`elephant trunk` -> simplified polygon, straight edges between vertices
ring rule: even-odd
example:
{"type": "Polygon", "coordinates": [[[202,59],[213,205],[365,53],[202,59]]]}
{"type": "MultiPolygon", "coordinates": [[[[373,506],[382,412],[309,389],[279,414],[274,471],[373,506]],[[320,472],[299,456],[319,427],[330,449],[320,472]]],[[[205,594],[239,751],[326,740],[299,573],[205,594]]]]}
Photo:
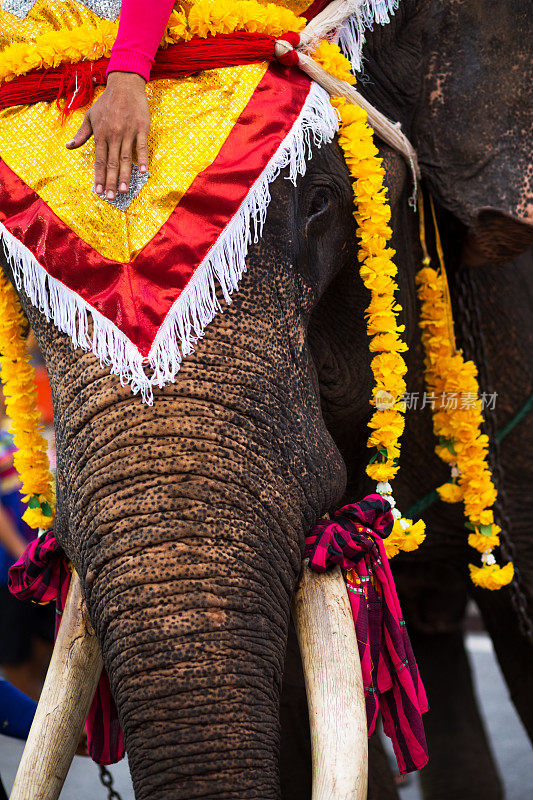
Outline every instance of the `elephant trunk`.
{"type": "Polygon", "coordinates": [[[58,515],[55,532],[79,574],[120,715],[137,799],[278,798],[279,699],[292,595],[301,569],[304,535],[324,512],[339,501],[345,486],[345,466],[324,425],[306,339],[304,319],[293,296],[298,287],[292,275],[281,279],[273,264],[265,261],[252,270],[231,307],[209,327],[196,353],[184,361],[175,383],[159,391],[153,408],[141,404],[89,355],[74,354],[62,340],[46,354],[54,393],[58,450],[58,515]]]}
{"type": "MultiPolygon", "coordinates": [[[[164,528],[167,537],[114,559],[88,587],[88,600],[97,628],[125,734],[125,740],[137,799],[158,798],[278,798],[277,762],[279,741],[278,708],[290,601],[298,555],[294,552],[292,565],[284,552],[262,554],[256,526],[227,518],[222,511],[222,524],[216,527],[180,520],[164,528]]],[[[153,539],[163,534],[162,530],[150,530],[153,539]]]]}
{"type": "Polygon", "coordinates": [[[295,404],[287,409],[288,420],[275,416],[254,398],[255,419],[229,407],[232,387],[225,387],[225,405],[190,396],[195,387],[189,385],[186,399],[179,396],[184,387],[170,387],[154,408],[140,407],[128,395],[112,409],[112,421],[106,407],[91,415],[90,435],[71,412],[68,439],[69,468],[61,473],[70,485],[58,487],[73,504],[60,506],[68,513],[68,526],[58,519],[58,535],[81,577],[88,608],[96,630],[120,716],[137,800],[195,798],[278,798],[279,701],[291,600],[300,570],[304,536],[319,515],[336,499],[344,474],[331,459],[331,440],[308,424],[309,415],[295,404]]]}

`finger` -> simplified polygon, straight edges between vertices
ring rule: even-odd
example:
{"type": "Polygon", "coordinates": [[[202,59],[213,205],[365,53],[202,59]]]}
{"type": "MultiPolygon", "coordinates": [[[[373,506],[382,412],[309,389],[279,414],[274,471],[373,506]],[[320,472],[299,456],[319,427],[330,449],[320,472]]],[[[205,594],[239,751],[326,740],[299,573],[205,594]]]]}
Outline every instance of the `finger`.
{"type": "Polygon", "coordinates": [[[120,162],[120,147],[121,141],[119,138],[115,138],[108,141],[108,145],[107,164],[105,184],[106,186],[106,199],[111,200],[115,199],[117,190],[117,185],[120,162]]]}
{"type": "Polygon", "coordinates": [[[93,131],[89,116],[86,114],[81,126],[73,139],[66,144],[66,148],[70,149],[74,149],[80,146],[90,139],[93,134],[93,131]]]}
{"type": "Polygon", "coordinates": [[[106,176],[107,156],[108,149],[106,140],[95,136],[95,168],[94,172],[95,182],[95,192],[100,195],[103,193],[106,176]]]}
{"type": "Polygon", "coordinates": [[[140,173],[146,173],[148,170],[148,150],[147,137],[146,133],[142,132],[137,135],[136,145],[138,166],[140,173]]]}
{"type": "Polygon", "coordinates": [[[121,146],[120,156],[119,183],[119,192],[126,192],[129,188],[131,176],[132,154],[133,140],[124,139],[121,146]]]}

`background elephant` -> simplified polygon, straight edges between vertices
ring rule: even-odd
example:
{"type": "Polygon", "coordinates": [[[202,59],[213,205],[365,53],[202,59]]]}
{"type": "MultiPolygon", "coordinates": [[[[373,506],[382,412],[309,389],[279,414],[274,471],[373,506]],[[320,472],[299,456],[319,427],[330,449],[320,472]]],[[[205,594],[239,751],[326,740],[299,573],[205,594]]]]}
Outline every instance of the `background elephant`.
{"type": "MultiPolygon", "coordinates": [[[[297,188],[281,177],[274,185],[264,236],[249,252],[248,269],[232,305],[209,326],[195,353],[184,361],[175,383],[158,392],[154,407],[144,406],[89,354],[80,353],[21,298],[46,359],[54,397],[58,454],[58,513],[55,532],[80,574],[123,725],[137,798],[279,798],[280,697],[292,594],[300,571],[305,533],[326,510],[359,498],[372,487],[364,478],[371,378],[364,312],[368,299],[359,277],[350,180],[336,143],[316,152],[297,188]]],[[[498,426],[512,416],[527,397],[529,376],[519,354],[532,326],[526,303],[532,280],[525,259],[516,258],[511,269],[483,263],[493,252],[503,261],[526,249],[528,228],[518,218],[523,191],[515,175],[525,175],[519,120],[505,112],[522,102],[521,41],[514,39],[519,2],[494,5],[499,14],[491,14],[486,3],[430,3],[404,0],[390,24],[367,35],[365,95],[419,143],[422,169],[439,204],[447,255],[460,287],[466,272],[474,284],[493,382],[498,393],[498,426]],[[481,24],[492,30],[501,50],[485,47],[486,61],[472,60],[473,43],[481,24]],[[502,64],[518,65],[509,103],[497,76],[502,64]],[[492,98],[500,90],[500,104],[486,109],[483,90],[492,98]]],[[[433,709],[428,719],[431,764],[425,777],[428,797],[500,798],[501,793],[474,701],[459,627],[467,591],[466,564],[469,557],[460,509],[437,507],[427,513],[428,540],[418,553],[399,561],[396,571],[433,709]]],[[[423,391],[414,277],[419,261],[416,218],[408,204],[411,183],[401,159],[384,147],[403,310],[409,345],[409,391],[423,391]]],[[[533,647],[520,633],[508,591],[478,596],[520,714],[529,725],[533,647]]],[[[436,458],[428,410],[407,415],[402,471],[395,485],[402,510],[447,479],[446,469],[436,458]]],[[[502,452],[508,508],[526,602],[531,603],[529,544],[524,494],[531,483],[522,450],[525,426],[506,439],[502,452]]],[[[289,777],[308,774],[305,715],[297,663],[287,675],[281,718],[294,706],[301,710],[283,736],[282,782],[287,798],[309,797],[309,782],[289,777]]],[[[393,796],[393,785],[370,784],[374,797],[393,796]]]]}

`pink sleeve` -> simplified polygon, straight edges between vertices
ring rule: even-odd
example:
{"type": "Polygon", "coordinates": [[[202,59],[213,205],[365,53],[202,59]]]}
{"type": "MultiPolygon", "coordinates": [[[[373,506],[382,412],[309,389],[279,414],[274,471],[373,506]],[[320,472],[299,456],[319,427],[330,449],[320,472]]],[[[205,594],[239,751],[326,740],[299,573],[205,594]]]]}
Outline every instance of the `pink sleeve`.
{"type": "Polygon", "coordinates": [[[135,72],[148,81],[155,55],[164,33],[171,12],[174,5],[174,0],[122,0],[122,5],[117,39],[113,47],[107,73],[114,71],[135,72]]]}

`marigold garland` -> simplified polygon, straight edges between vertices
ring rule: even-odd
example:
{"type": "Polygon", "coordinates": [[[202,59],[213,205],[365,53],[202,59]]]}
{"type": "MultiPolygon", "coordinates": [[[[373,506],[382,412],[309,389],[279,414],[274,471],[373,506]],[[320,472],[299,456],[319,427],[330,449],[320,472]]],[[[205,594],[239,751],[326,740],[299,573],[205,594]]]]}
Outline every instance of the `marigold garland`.
{"type": "Polygon", "coordinates": [[[198,0],[190,9],[188,14],[182,9],[172,13],[169,20],[167,41],[187,41],[196,35],[205,39],[208,35],[227,34],[242,31],[253,33],[260,33],[277,37],[288,31],[297,32],[301,31],[307,23],[305,17],[298,17],[289,9],[270,3],[264,4],[255,0],[219,0],[215,3],[210,0],[198,0]]]}
{"type": "Polygon", "coordinates": [[[15,444],[17,449],[14,455],[14,463],[22,484],[21,493],[28,506],[23,516],[28,525],[35,528],[51,528],[54,516],[53,480],[50,473],[46,439],[41,434],[43,429],[36,403],[37,395],[33,367],[30,363],[23,334],[24,322],[17,295],[0,269],[0,366],[7,414],[11,418],[15,444]]]}
{"type": "MultiPolygon", "coordinates": [[[[307,25],[305,18],[297,16],[287,8],[277,6],[273,3],[262,4],[256,0],[219,0],[215,3],[210,0],[198,0],[187,13],[182,10],[172,12],[163,43],[168,44],[178,41],[187,41],[196,36],[204,38],[211,35],[232,33],[236,31],[255,32],[273,36],[280,36],[286,31],[299,32],[307,25]]],[[[118,23],[100,19],[93,27],[85,25],[68,30],[52,31],[37,37],[34,43],[14,43],[0,52],[0,82],[7,81],[36,69],[59,67],[63,63],[77,63],[83,60],[94,61],[102,57],[109,57],[118,31],[118,23]]]]}
{"type": "Polygon", "coordinates": [[[94,61],[102,57],[109,57],[118,31],[118,23],[102,20],[92,27],[82,26],[67,30],[51,31],[37,37],[34,43],[15,43],[5,48],[0,54],[0,82],[9,81],[16,77],[37,69],[58,67],[63,63],[76,63],[82,60],[94,61]]]}
{"type": "MultiPolygon", "coordinates": [[[[405,403],[403,399],[406,389],[404,377],[407,369],[402,353],[408,349],[401,337],[405,327],[396,321],[401,309],[395,298],[398,288],[394,278],[398,271],[392,260],[395,251],[386,245],[392,234],[389,224],[391,214],[384,183],[385,171],[373,140],[373,131],[367,123],[367,113],[358,106],[346,103],[345,98],[335,97],[330,99],[340,117],[339,142],[352,178],[355,203],[354,216],[358,226],[361,279],[372,295],[365,313],[371,352],[376,353],[371,362],[374,381],[371,403],[375,410],[369,423],[371,431],[367,446],[375,451],[365,472],[378,483],[376,491],[390,502],[395,521],[392,533],[384,540],[388,557],[393,557],[400,550],[413,551],[425,538],[425,522],[404,519],[395,505],[390,482],[399,469],[400,439],[404,429],[405,403]]],[[[313,58],[332,74],[354,84],[355,80],[348,61],[342,54],[338,46],[329,42],[322,42],[312,53],[313,58]]]]}
{"type": "Polygon", "coordinates": [[[420,326],[422,330],[422,341],[425,351],[425,374],[427,390],[439,399],[463,393],[470,399],[465,408],[450,408],[441,404],[433,410],[433,427],[439,442],[435,449],[440,458],[451,466],[451,481],[438,488],[439,497],[445,502],[453,503],[462,500],[471,533],[468,538],[468,544],[481,553],[482,567],[469,564],[471,579],[478,586],[496,590],[512,581],[514,570],[511,561],[502,568],[496,564],[492,550],[499,545],[500,528],[495,523],[492,507],[498,497],[488,465],[488,437],[480,432],[483,417],[476,367],[472,361],[465,361],[461,353],[456,350],[450,323],[451,310],[449,306],[446,278],[441,269],[435,270],[426,264],[417,273],[418,294],[421,306],[420,326]]]}

